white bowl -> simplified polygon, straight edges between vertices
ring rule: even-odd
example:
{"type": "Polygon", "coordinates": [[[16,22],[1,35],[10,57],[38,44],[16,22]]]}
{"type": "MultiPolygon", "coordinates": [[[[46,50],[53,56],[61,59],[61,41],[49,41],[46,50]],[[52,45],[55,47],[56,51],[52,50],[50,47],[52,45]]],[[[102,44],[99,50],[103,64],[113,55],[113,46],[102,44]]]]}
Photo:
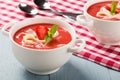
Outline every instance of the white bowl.
{"type": "Polygon", "coordinates": [[[29,18],[14,24],[10,30],[9,35],[11,42],[13,52],[16,59],[29,71],[33,73],[42,75],[54,73],[55,72],[68,61],[73,52],[77,51],[81,51],[84,47],[85,45],[85,41],[81,39],[77,39],[76,41],[76,35],[75,31],[72,26],[68,24],[68,23],[57,18],[40,17],[35,17],[37,18],[29,18]],[[37,23],[49,23],[61,25],[64,29],[68,30],[72,37],[72,39],[69,43],[64,46],[58,48],[46,50],[38,50],[24,47],[16,43],[13,39],[13,37],[16,31],[25,26],[32,24],[36,24],[37,23]],[[80,47],[74,47],[76,43],[77,44],[79,43],[81,44],[80,47]]]}
{"type": "MultiPolygon", "coordinates": [[[[84,26],[86,26],[89,30],[95,37],[99,43],[110,45],[120,45],[120,20],[116,21],[108,20],[99,19],[90,15],[87,11],[88,8],[92,5],[96,3],[108,1],[113,1],[111,0],[92,0],[90,1],[89,1],[85,4],[84,9],[84,15],[81,15],[77,16],[77,22],[84,26]]],[[[119,0],[114,0],[117,1],[119,0]]]]}

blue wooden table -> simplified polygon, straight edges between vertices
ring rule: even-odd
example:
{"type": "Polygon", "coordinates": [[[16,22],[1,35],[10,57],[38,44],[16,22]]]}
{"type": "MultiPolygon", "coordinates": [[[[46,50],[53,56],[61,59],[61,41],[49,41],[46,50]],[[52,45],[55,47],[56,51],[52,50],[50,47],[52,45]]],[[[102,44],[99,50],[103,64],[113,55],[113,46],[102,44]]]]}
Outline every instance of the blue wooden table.
{"type": "Polygon", "coordinates": [[[17,62],[17,61],[14,57],[12,52],[10,44],[10,40],[9,37],[2,34],[1,29],[0,31],[0,80],[120,80],[120,72],[107,68],[92,62],[79,57],[74,56],[74,55],[70,58],[69,62],[64,65],[60,70],[55,73],[49,75],[43,76],[37,75],[30,73],[27,71],[25,69],[22,65],[17,62]]]}

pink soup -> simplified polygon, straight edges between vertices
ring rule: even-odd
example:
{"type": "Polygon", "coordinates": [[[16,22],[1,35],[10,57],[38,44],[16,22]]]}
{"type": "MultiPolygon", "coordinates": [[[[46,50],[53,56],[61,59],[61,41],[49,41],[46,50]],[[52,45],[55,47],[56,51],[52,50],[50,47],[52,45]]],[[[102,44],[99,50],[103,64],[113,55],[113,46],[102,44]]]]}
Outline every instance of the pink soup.
{"type": "MultiPolygon", "coordinates": [[[[39,24],[35,24],[26,26],[20,29],[15,33],[14,37],[13,37],[15,42],[22,46],[29,48],[36,49],[50,49],[57,48],[63,46],[67,44],[72,40],[72,36],[71,35],[68,31],[59,26],[58,25],[57,34],[54,38],[53,36],[52,40],[48,43],[46,44],[41,42],[45,40],[41,40],[40,41],[39,36],[41,37],[42,36],[38,35],[37,36],[36,30],[38,26],[43,26],[49,29],[50,28],[52,28],[50,27],[54,25],[52,24],[45,23],[41,23],[39,24]]],[[[43,28],[43,30],[37,29],[41,31],[37,31],[38,32],[42,33],[41,34],[41,35],[45,32],[43,28]]]]}

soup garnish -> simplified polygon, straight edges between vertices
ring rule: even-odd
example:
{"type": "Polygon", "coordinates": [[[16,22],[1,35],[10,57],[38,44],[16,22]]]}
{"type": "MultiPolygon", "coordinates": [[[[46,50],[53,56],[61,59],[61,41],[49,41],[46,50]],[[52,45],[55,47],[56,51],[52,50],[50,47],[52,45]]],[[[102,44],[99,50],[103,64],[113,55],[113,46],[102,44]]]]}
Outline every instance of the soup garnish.
{"type": "Polygon", "coordinates": [[[117,4],[114,0],[113,2],[112,0],[111,7],[110,11],[111,15],[115,15],[116,14],[116,10],[117,4]]]}
{"type": "Polygon", "coordinates": [[[50,41],[51,41],[52,38],[56,32],[58,28],[58,25],[55,24],[50,28],[49,29],[45,26],[38,26],[36,29],[36,33],[39,39],[41,40],[45,40],[46,44],[47,43],[50,41]]]}
{"type": "Polygon", "coordinates": [[[56,25],[53,25],[53,27],[51,27],[49,31],[48,30],[47,35],[46,34],[44,38],[47,43],[51,41],[52,39],[52,38],[56,32],[58,28],[58,25],[54,24],[56,25]]]}

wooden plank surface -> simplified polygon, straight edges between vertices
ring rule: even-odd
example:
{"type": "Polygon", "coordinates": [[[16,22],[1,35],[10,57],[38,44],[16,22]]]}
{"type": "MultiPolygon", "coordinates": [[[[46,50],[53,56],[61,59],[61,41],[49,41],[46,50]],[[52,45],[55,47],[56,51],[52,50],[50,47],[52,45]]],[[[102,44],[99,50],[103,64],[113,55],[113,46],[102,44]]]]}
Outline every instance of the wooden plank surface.
{"type": "Polygon", "coordinates": [[[22,65],[17,62],[17,61],[14,57],[12,53],[12,51],[10,47],[11,47],[10,45],[10,41],[9,37],[2,34],[0,30],[0,80],[120,80],[120,72],[107,68],[90,61],[84,59],[79,57],[73,56],[70,58],[69,62],[62,67],[61,68],[60,70],[55,73],[54,73],[50,75],[43,76],[37,75],[30,73],[27,71],[25,69],[22,65]]]}
{"type": "MultiPolygon", "coordinates": [[[[56,73],[51,75],[51,80],[58,80],[56,79],[65,80],[112,80],[109,78],[111,78],[109,73],[109,69],[108,69],[105,67],[99,65],[90,61],[88,61],[84,59],[74,56],[72,56],[69,62],[61,68],[61,70],[56,73]]],[[[119,77],[118,79],[116,78],[114,79],[119,80],[119,77]]],[[[119,72],[118,74],[120,74],[119,72]]]]}
{"type": "Polygon", "coordinates": [[[0,80],[49,80],[49,76],[48,75],[44,76],[41,76],[30,73],[27,71],[25,69],[14,57],[12,53],[12,51],[10,47],[11,47],[10,45],[10,41],[9,37],[4,35],[0,32],[0,80]]]}

